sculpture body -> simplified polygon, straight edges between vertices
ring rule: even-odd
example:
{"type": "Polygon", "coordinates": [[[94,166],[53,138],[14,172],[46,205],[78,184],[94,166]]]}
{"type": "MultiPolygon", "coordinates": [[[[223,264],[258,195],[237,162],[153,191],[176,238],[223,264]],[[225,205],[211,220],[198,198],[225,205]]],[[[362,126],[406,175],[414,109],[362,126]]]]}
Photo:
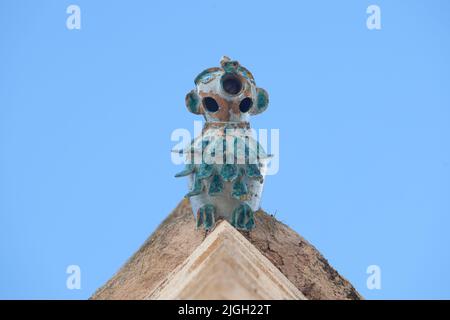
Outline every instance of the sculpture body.
{"type": "Polygon", "coordinates": [[[259,208],[267,165],[270,156],[266,154],[263,148],[256,140],[248,122],[249,116],[263,112],[268,107],[268,95],[266,91],[257,87],[251,73],[237,62],[224,57],[221,62],[221,68],[209,68],[199,74],[195,80],[196,88],[186,95],[186,106],[190,112],[204,115],[206,121],[201,136],[195,138],[187,148],[181,151],[186,157],[186,168],[175,177],[188,176],[190,192],[185,196],[189,198],[196,218],[197,228],[202,226],[207,230],[213,227],[219,218],[227,219],[234,227],[244,230],[252,230],[255,225],[253,213],[259,208]]]}

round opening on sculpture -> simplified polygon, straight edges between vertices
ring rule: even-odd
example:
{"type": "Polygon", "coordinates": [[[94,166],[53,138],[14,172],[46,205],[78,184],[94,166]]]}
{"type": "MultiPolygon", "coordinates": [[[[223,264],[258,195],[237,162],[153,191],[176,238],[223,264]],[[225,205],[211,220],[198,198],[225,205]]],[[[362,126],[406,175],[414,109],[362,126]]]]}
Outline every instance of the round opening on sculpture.
{"type": "Polygon", "coordinates": [[[202,103],[205,109],[209,112],[217,112],[219,108],[219,106],[217,102],[214,98],[210,97],[205,97],[204,99],[203,97],[202,103]]]}
{"type": "Polygon", "coordinates": [[[245,113],[249,111],[253,104],[253,102],[251,98],[247,97],[242,100],[239,106],[240,111],[243,113],[245,113]]]}
{"type": "Polygon", "coordinates": [[[241,92],[242,89],[242,85],[241,81],[237,76],[228,74],[228,75],[223,76],[222,81],[222,87],[225,92],[231,95],[236,95],[241,92]]]}

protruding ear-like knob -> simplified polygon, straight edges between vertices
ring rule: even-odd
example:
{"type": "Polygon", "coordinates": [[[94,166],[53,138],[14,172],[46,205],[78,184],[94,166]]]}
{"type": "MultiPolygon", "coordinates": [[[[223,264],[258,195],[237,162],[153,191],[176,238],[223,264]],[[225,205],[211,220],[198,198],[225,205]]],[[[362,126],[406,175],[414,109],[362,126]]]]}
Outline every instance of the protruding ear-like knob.
{"type": "Polygon", "coordinates": [[[195,90],[191,90],[186,96],[185,101],[187,109],[192,113],[197,114],[203,114],[204,112],[203,108],[201,104],[201,100],[199,96],[195,90]]]}
{"type": "Polygon", "coordinates": [[[267,91],[262,88],[257,87],[256,92],[256,102],[250,110],[250,114],[255,115],[261,113],[267,109],[269,102],[269,97],[267,91]]]}

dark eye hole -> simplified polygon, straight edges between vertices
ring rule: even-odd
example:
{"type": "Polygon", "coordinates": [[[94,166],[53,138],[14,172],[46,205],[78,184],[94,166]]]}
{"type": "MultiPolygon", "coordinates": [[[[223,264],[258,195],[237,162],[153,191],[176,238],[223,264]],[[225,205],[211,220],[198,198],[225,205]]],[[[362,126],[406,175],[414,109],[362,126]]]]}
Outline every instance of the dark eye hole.
{"type": "Polygon", "coordinates": [[[249,111],[253,104],[253,102],[251,98],[247,97],[242,100],[239,106],[240,111],[244,113],[249,111]]]}
{"type": "Polygon", "coordinates": [[[232,75],[228,75],[230,76],[225,76],[222,81],[222,86],[225,92],[229,94],[234,95],[238,94],[240,92],[242,88],[242,84],[240,80],[236,77],[232,75]]]}
{"type": "Polygon", "coordinates": [[[203,105],[207,111],[211,112],[215,112],[218,111],[219,107],[219,106],[214,98],[208,97],[204,97],[202,101],[203,105]]]}

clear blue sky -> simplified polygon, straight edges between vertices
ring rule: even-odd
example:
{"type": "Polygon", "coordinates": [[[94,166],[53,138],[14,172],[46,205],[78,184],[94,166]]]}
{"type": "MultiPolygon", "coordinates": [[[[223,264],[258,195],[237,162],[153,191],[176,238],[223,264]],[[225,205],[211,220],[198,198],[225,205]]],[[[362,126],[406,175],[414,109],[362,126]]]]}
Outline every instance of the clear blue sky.
{"type": "Polygon", "coordinates": [[[186,182],[172,177],[181,168],[172,164],[170,133],[177,128],[193,129],[193,121],[200,118],[185,111],[184,95],[193,88],[193,78],[205,68],[218,65],[221,56],[227,54],[252,70],[258,85],[269,91],[271,102],[267,112],[252,118],[253,127],[280,129],[280,172],[266,179],[263,207],[308,239],[367,298],[450,298],[450,2],[445,0],[387,1],[99,1],[22,1],[0,1],[0,298],[87,298],[110,277],[143,242],[186,193],[186,182]],[[381,6],[382,30],[375,31],[366,29],[366,9],[371,3],[381,6]],[[366,289],[366,267],[379,264],[382,274],[382,290],[366,289]],[[81,7],[81,30],[66,29],[66,7],[73,3],[81,7]],[[81,290],[66,289],[66,266],[74,264],[81,266],[81,290]]]}

